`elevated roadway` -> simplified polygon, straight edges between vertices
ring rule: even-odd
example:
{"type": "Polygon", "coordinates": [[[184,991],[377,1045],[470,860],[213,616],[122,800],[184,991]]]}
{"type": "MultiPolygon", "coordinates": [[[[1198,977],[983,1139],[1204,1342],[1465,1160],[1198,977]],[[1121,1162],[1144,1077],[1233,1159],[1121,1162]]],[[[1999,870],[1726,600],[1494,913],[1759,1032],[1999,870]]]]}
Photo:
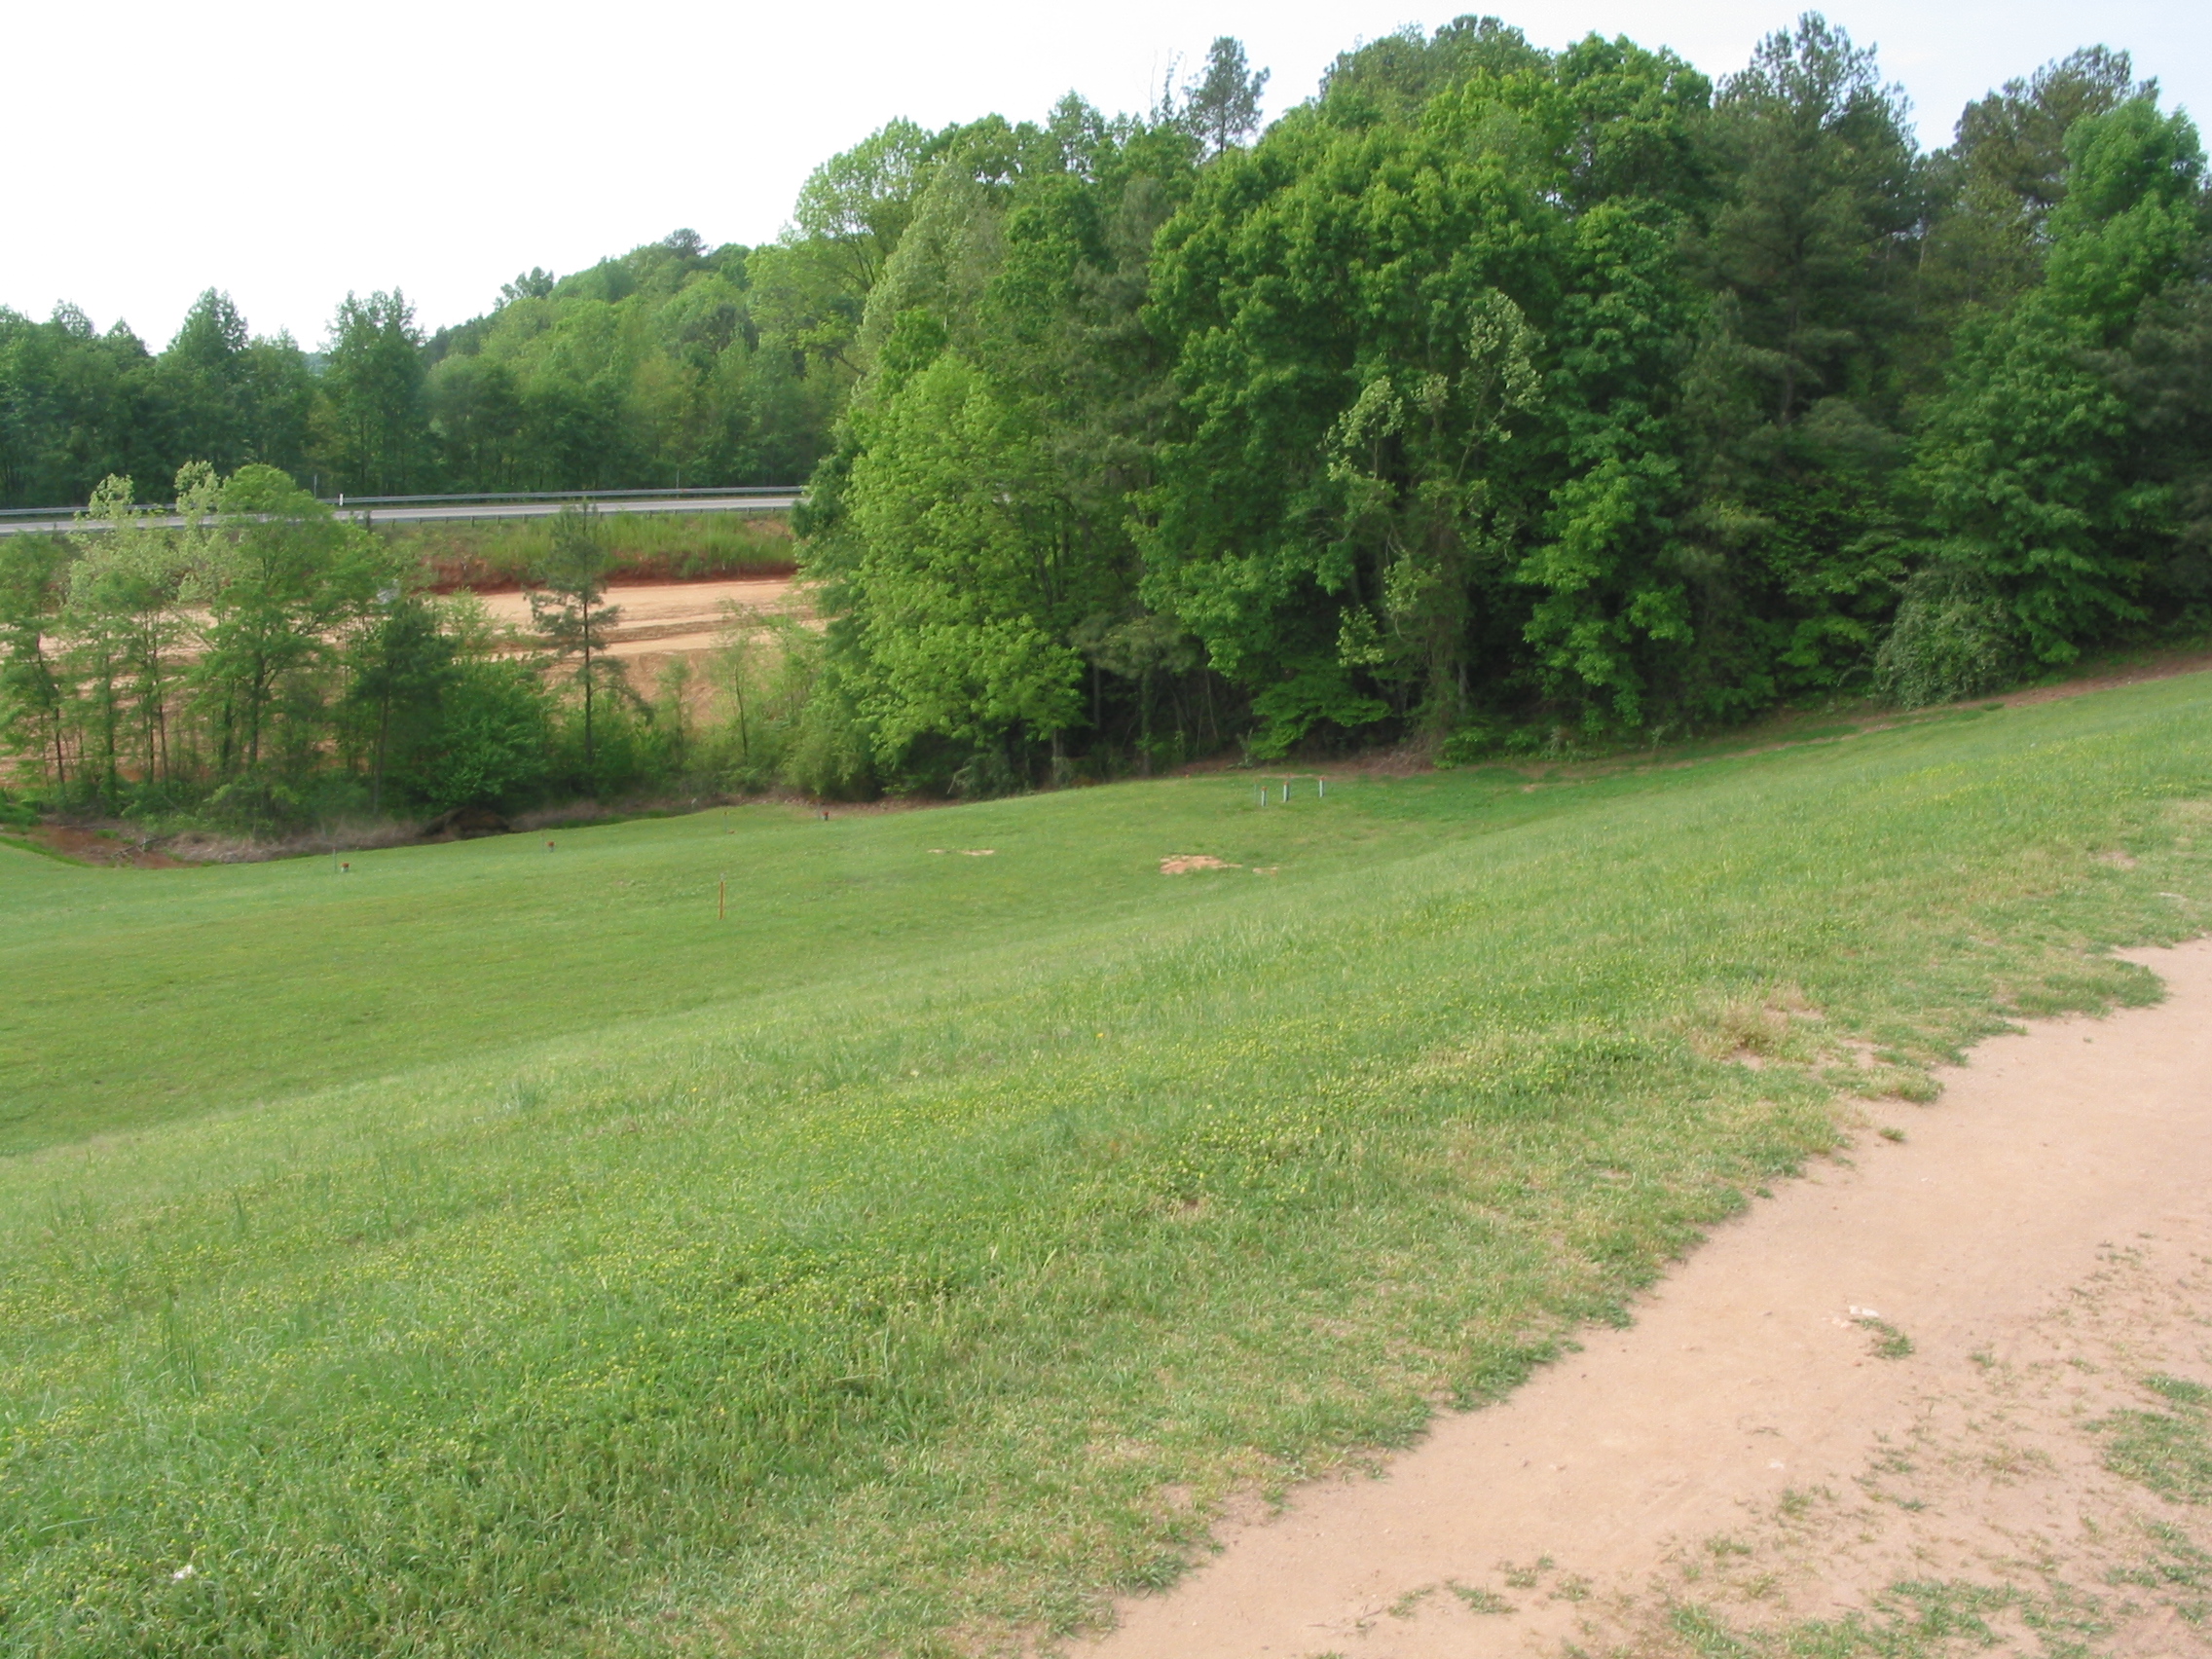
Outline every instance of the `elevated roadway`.
{"type": "MultiPolygon", "coordinates": [[[[698,514],[702,513],[773,514],[791,510],[802,494],[794,487],[589,493],[540,493],[478,496],[359,497],[326,498],[324,503],[340,514],[367,524],[461,523],[537,518],[552,515],[568,505],[588,504],[604,514],[698,514]]],[[[0,535],[104,530],[104,523],[80,521],[78,508],[0,509],[0,535]]],[[[178,528],[184,521],[172,515],[151,518],[154,525],[178,528]]]]}

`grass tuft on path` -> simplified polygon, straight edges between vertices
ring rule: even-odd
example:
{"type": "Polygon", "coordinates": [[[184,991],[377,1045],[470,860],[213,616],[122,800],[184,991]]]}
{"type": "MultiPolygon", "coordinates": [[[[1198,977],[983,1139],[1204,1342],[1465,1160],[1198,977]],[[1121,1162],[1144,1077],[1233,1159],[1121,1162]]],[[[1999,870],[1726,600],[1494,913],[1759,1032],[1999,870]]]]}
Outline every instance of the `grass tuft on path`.
{"type": "Polygon", "coordinates": [[[2212,1387],[2184,1379],[2160,1375],[2144,1378],[2142,1386],[2173,1405],[2173,1411],[2121,1410],[2094,1426],[2110,1436],[2105,1453],[2106,1466],[2126,1477],[2141,1482],[2162,1496],[2187,1504],[2212,1504],[2212,1387]]]}
{"type": "Polygon", "coordinates": [[[1438,1406],[1494,1399],[1629,1299],[1755,1189],[1837,1144],[1849,1088],[1916,1096],[1928,1066],[2020,1015],[2153,1000],[2157,982],[2106,949],[2194,935],[2212,911],[2212,679],[2200,676],[2024,709],[1968,713],[1845,741],[1538,786],[1503,770],[1340,784],[1261,808],[1248,781],[1218,776],[827,822],[769,807],[350,858],[174,871],[85,870],[0,847],[0,1653],[965,1654],[1099,1620],[1116,1591],[1172,1581],[1222,1504],[1409,1441],[1438,1406]],[[1240,866],[1161,875],[1174,854],[1240,866]]]}

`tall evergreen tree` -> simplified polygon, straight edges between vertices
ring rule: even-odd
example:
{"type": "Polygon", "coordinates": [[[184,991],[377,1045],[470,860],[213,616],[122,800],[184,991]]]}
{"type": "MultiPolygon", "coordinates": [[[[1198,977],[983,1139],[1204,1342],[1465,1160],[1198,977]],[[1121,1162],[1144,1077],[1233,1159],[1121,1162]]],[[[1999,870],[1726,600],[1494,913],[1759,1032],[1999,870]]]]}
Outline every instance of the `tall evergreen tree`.
{"type": "Polygon", "coordinates": [[[1181,119],[1200,141],[1204,158],[1211,159],[1255,135],[1259,131],[1261,103],[1270,70],[1251,71],[1242,42],[1225,35],[1211,42],[1203,72],[1184,86],[1181,119]]]}
{"type": "Polygon", "coordinates": [[[536,585],[528,597],[533,620],[554,664],[573,664],[571,674],[581,697],[583,762],[588,779],[598,762],[597,736],[607,693],[627,689],[621,663],[606,654],[609,634],[620,618],[620,608],[604,603],[611,562],[601,523],[592,508],[565,505],[553,520],[550,549],[532,574],[536,585]]]}

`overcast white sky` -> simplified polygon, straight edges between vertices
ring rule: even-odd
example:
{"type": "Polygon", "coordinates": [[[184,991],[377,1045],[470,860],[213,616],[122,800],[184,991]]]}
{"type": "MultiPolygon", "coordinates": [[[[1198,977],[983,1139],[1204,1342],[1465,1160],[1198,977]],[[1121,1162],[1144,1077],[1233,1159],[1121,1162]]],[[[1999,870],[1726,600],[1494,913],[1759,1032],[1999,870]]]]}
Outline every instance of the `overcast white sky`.
{"type": "MultiPolygon", "coordinates": [[[[623,0],[617,4],[392,0],[367,7],[233,0],[148,4],[16,0],[8,7],[10,88],[0,103],[0,144],[14,180],[0,225],[0,303],[41,317],[65,298],[104,327],[121,316],[158,348],[203,287],[227,288],[258,333],[286,328],[312,348],[346,290],[400,286],[429,328],[487,310],[500,283],[533,264],[566,272],[687,225],[713,242],[771,240],[810,167],[897,114],[933,126],[996,110],[1017,119],[1040,114],[1071,87],[1109,111],[1146,107],[1173,56],[1195,63],[1216,34],[1235,34],[1272,73],[1271,112],[1303,100],[1337,51],[1411,22],[1431,28],[1462,8],[1402,0],[1120,0],[1104,6],[1052,7],[997,0],[831,4],[623,0]]],[[[2121,47],[2184,107],[2212,110],[2212,7],[2192,1],[1840,0],[1826,9],[1912,93],[1926,144],[1944,142],[1963,101],[2083,43],[2121,47]]],[[[1673,47],[1714,76],[1742,65],[1755,40],[1796,15],[1788,0],[1501,0],[1499,14],[1547,47],[1594,30],[1673,47]]]]}

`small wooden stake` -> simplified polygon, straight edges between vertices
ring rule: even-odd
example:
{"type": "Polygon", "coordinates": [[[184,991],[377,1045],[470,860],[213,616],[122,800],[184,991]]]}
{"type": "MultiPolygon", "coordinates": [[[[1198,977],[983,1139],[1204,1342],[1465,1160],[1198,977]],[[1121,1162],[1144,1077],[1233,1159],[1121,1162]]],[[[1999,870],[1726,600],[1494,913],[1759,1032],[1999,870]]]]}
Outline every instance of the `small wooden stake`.
{"type": "Polygon", "coordinates": [[[726,874],[718,882],[718,919],[726,919],[726,874]]]}

